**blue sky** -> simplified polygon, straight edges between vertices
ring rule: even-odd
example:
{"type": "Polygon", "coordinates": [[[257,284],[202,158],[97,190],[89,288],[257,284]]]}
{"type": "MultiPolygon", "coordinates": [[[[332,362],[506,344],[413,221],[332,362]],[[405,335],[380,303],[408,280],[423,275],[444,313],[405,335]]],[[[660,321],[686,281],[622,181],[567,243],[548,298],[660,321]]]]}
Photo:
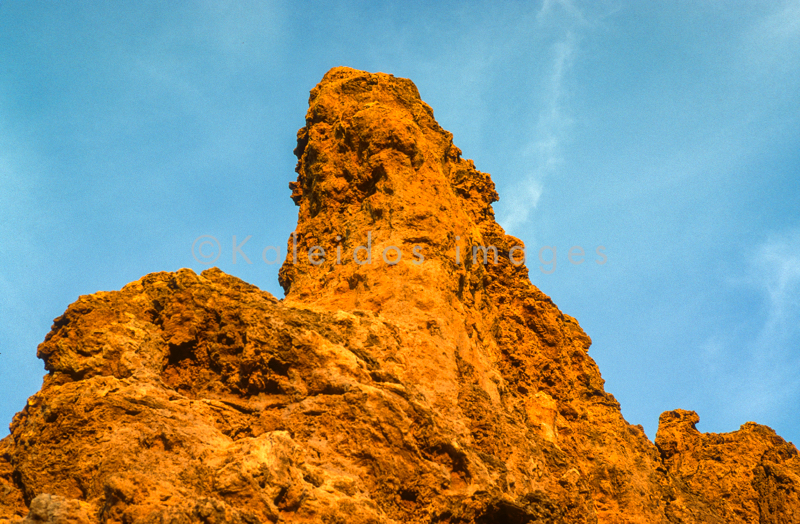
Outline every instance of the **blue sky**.
{"type": "Polygon", "coordinates": [[[298,216],[286,185],[293,180],[295,133],[304,123],[308,92],[330,67],[342,65],[411,78],[466,157],[492,175],[502,199],[494,207],[502,225],[526,242],[532,281],[581,324],[594,341],[590,351],[629,422],[643,425],[652,439],[662,410],[681,408],[699,411],[701,431],[728,432],[751,420],[769,425],[790,441],[800,442],[800,171],[800,2],[647,1],[382,3],[196,2],[122,2],[108,3],[1,0],[0,11],[0,433],[40,385],[44,370],[34,353],[53,322],[79,295],[118,288],[152,271],[206,268],[192,257],[192,241],[203,234],[217,237],[224,251],[215,265],[280,297],[277,269],[260,258],[265,246],[284,246],[298,216]],[[253,263],[232,259],[232,237],[250,239],[243,249],[253,263]],[[577,244],[588,253],[583,265],[571,265],[566,252],[577,244]],[[556,247],[556,265],[539,263],[537,256],[543,246],[556,247]],[[595,264],[597,246],[605,246],[606,264],[595,264]]]}

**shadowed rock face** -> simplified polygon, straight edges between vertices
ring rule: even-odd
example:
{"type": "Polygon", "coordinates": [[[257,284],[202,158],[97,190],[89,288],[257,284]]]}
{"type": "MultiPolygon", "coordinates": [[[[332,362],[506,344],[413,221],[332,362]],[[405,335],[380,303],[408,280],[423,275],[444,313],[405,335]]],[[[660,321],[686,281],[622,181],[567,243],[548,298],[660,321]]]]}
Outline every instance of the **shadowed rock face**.
{"type": "Polygon", "coordinates": [[[800,522],[800,465],[795,447],[764,426],[748,423],[735,433],[699,434],[693,411],[664,412],[655,444],[623,419],[588,352],[590,338],[529,281],[518,239],[508,236],[494,220],[491,204],[498,198],[490,178],[464,159],[409,80],[336,67],[312,90],[305,127],[298,132],[298,180],[290,185],[300,216],[279,276],[287,297],[282,301],[218,270],[151,274],[118,290],[81,297],[58,319],[37,352],[49,370],[41,390],[13,420],[10,436],[0,442],[0,521],[139,523],[230,522],[411,523],[655,523],[800,522]]]}

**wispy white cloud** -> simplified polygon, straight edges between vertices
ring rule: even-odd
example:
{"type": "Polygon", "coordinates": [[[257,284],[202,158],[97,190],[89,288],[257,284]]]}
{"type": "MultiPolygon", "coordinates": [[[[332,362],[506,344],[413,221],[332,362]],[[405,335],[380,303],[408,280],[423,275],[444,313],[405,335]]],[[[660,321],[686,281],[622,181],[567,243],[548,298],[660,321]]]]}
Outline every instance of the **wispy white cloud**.
{"type": "Polygon", "coordinates": [[[757,33],[763,39],[779,43],[784,40],[793,39],[800,37],[800,3],[793,1],[786,1],[782,9],[777,10],[762,21],[757,28],[757,33]]]}
{"type": "Polygon", "coordinates": [[[526,225],[544,190],[544,181],[558,170],[563,161],[563,145],[573,120],[567,108],[569,89],[567,80],[579,51],[580,33],[582,27],[587,25],[583,13],[568,0],[545,0],[535,18],[540,27],[555,27],[557,36],[550,45],[549,72],[543,91],[537,120],[531,131],[531,139],[523,154],[529,167],[514,189],[500,217],[500,222],[508,231],[513,232],[526,225]]]}
{"type": "Polygon", "coordinates": [[[770,13],[754,23],[743,39],[742,61],[751,82],[755,82],[764,96],[775,97],[786,91],[786,84],[797,85],[796,77],[800,63],[800,3],[794,0],[785,2],[783,6],[776,6],[770,13]],[[763,91],[766,86],[767,92],[763,91]],[[765,81],[768,85],[764,86],[765,81]]]}
{"type": "Polygon", "coordinates": [[[768,305],[768,311],[762,334],[763,346],[781,345],[797,333],[800,328],[796,320],[800,317],[800,229],[781,235],[773,234],[758,248],[753,258],[751,279],[763,292],[768,305]]]}
{"type": "Polygon", "coordinates": [[[545,24],[550,22],[551,17],[558,16],[559,11],[564,13],[574,21],[583,24],[587,22],[581,10],[576,7],[572,1],[568,0],[544,0],[540,9],[536,16],[536,20],[541,24],[545,24]]]}
{"type": "Polygon", "coordinates": [[[776,411],[785,411],[789,405],[794,405],[800,392],[795,378],[800,372],[800,354],[797,350],[800,343],[800,326],[797,321],[800,316],[800,228],[780,234],[772,234],[753,250],[749,256],[749,267],[747,274],[735,282],[743,289],[753,291],[761,298],[760,313],[751,330],[729,335],[712,336],[700,350],[708,375],[728,392],[727,410],[732,417],[763,420],[776,411]]]}

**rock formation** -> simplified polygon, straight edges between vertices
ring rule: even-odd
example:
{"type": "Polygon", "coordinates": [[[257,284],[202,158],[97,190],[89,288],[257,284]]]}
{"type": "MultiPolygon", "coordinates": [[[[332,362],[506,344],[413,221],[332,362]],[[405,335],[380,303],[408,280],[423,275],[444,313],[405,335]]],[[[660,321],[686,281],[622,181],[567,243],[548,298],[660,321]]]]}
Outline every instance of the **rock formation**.
{"type": "Polygon", "coordinates": [[[662,414],[655,445],[638,426],[627,424],[588,352],[590,340],[577,323],[530,283],[520,243],[495,222],[491,205],[498,197],[489,176],[464,159],[410,80],[336,67],[311,92],[305,127],[297,133],[298,181],[289,184],[300,214],[279,279],[287,294],[282,301],[217,269],[151,274],[118,290],[80,297],[56,322],[37,352],[48,372],[41,389],[12,421],[10,436],[0,442],[0,522],[103,523],[273,522],[342,523],[800,523],[800,462],[796,448],[766,427],[751,423],[729,434],[702,434],[695,429],[697,414],[679,410],[662,414]]]}

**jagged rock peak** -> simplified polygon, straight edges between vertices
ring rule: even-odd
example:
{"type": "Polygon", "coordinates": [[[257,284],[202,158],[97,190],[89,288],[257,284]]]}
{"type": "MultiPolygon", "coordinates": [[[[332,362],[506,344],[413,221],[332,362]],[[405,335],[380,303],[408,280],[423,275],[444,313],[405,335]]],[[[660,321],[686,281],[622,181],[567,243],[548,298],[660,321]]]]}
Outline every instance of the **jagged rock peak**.
{"type": "Polygon", "coordinates": [[[468,524],[546,523],[617,524],[800,523],[800,461],[796,448],[766,427],[749,422],[730,434],[699,433],[697,413],[677,410],[662,414],[655,444],[624,419],[588,351],[591,342],[579,325],[529,282],[526,267],[510,262],[517,241],[495,223],[490,205],[497,197],[490,179],[461,156],[409,80],[336,67],[311,93],[307,123],[298,136],[298,179],[291,187],[299,208],[298,227],[280,277],[289,294],[283,301],[217,269],[150,274],[117,290],[79,297],[55,323],[38,350],[48,372],[41,389],[13,419],[10,436],[0,441],[0,524],[23,522],[129,524],[163,523],[468,524]],[[469,246],[497,246],[498,262],[472,259],[469,246]],[[372,261],[352,259],[354,247],[370,244],[372,261]],[[397,264],[383,261],[383,251],[394,245],[403,255],[397,264]],[[326,250],[325,260],[307,257],[314,245],[326,250]],[[425,263],[415,264],[414,247],[419,246],[425,263]]]}
{"type": "Polygon", "coordinates": [[[482,270],[473,267],[472,247],[481,246],[490,250],[486,256],[481,249],[476,260],[494,259],[494,245],[501,263],[516,269],[515,278],[527,282],[527,269],[509,264],[509,250],[519,245],[514,261],[523,262],[522,242],[505,234],[495,221],[491,204],[499,199],[489,175],[478,171],[471,160],[462,159],[451,133],[441,128],[434,118],[432,109],[422,100],[415,85],[409,79],[339,67],[328,72],[310,94],[306,124],[298,133],[296,153],[298,179],[290,184],[294,201],[300,207],[296,232],[289,240],[288,256],[279,276],[290,300],[330,301],[377,310],[386,296],[405,297],[424,291],[454,295],[459,292],[468,273],[482,270]]]}

